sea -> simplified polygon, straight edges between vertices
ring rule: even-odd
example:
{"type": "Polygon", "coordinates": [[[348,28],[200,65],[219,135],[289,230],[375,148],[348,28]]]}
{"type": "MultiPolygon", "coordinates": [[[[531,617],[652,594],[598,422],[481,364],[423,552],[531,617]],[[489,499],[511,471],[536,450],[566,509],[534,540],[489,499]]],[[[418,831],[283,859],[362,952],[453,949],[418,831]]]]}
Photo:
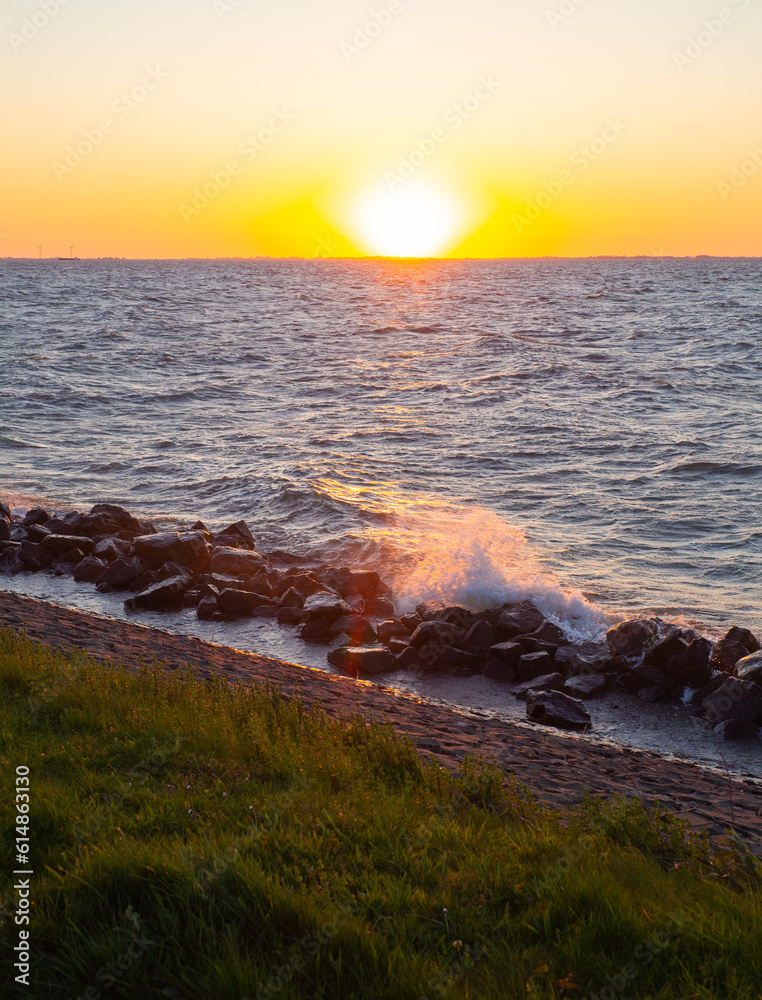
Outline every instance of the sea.
{"type": "MultiPolygon", "coordinates": [[[[597,258],[520,260],[0,260],[0,495],[19,511],[39,502],[57,511],[111,501],[166,526],[184,526],[200,518],[214,529],[244,517],[262,550],[377,569],[393,588],[400,611],[430,599],[478,607],[528,597],[575,638],[594,638],[627,615],[651,615],[689,624],[716,638],[733,625],[762,629],[762,259],[597,258]]],[[[516,713],[504,693],[442,680],[398,678],[397,687],[483,711],[516,713]]],[[[324,653],[256,632],[242,637],[240,628],[214,639],[324,668],[324,653]]],[[[111,613],[123,613],[48,577],[0,578],[0,585],[111,613]]],[[[671,709],[659,709],[654,734],[633,744],[671,752],[674,740],[663,735],[671,709]]],[[[712,740],[696,729],[697,747],[683,754],[699,760],[712,740]]],[[[751,766],[761,775],[759,748],[749,747],[751,766]]],[[[613,723],[605,736],[633,740],[613,723]]]]}

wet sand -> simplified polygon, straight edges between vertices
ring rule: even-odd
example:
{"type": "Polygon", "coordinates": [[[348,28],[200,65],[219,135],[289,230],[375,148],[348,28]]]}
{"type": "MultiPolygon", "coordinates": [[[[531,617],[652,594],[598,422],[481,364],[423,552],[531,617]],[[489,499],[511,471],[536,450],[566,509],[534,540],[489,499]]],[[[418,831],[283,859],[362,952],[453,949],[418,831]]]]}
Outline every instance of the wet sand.
{"type": "Polygon", "coordinates": [[[762,783],[752,779],[734,780],[694,765],[664,759],[653,754],[601,746],[539,727],[535,729],[434,704],[372,684],[131,623],[93,615],[0,590],[0,623],[48,646],[86,650],[94,659],[132,670],[157,661],[174,670],[190,665],[201,678],[217,673],[236,683],[274,685],[286,698],[299,697],[306,706],[319,706],[331,717],[341,719],[357,714],[388,721],[398,733],[408,735],[421,752],[452,770],[469,752],[494,760],[508,774],[527,786],[539,801],[556,807],[578,804],[585,793],[605,797],[633,797],[683,818],[694,828],[704,828],[714,837],[733,829],[757,852],[762,854],[762,783]]]}

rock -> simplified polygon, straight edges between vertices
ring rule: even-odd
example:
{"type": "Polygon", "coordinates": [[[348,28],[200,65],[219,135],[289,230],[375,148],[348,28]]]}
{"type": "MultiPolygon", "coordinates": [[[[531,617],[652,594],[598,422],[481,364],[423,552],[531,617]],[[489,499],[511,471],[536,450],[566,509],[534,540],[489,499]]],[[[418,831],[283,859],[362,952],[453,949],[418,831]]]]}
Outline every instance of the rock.
{"type": "Polygon", "coordinates": [[[531,634],[531,638],[554,645],[555,647],[566,646],[570,645],[570,641],[566,636],[565,632],[557,625],[549,621],[545,621],[542,625],[531,634]]]}
{"type": "Polygon", "coordinates": [[[512,667],[518,672],[518,666],[521,658],[525,653],[524,649],[520,644],[513,642],[506,642],[493,645],[490,649],[490,656],[512,667]]]}
{"type": "Polygon", "coordinates": [[[658,638],[658,627],[652,620],[634,619],[623,622],[608,631],[606,635],[606,640],[612,654],[624,660],[630,661],[640,659],[649,651],[658,638]]]}
{"type": "Polygon", "coordinates": [[[611,656],[608,645],[604,643],[587,642],[561,647],[557,650],[554,658],[556,667],[569,676],[573,676],[583,673],[587,674],[600,672],[608,667],[611,656]]]}
{"type": "Polygon", "coordinates": [[[661,670],[657,667],[643,663],[622,672],[620,676],[622,684],[630,690],[637,691],[641,689],[658,686],[665,690],[672,690],[675,686],[675,682],[671,680],[670,676],[665,670],[661,670]]]}
{"type": "Polygon", "coordinates": [[[323,584],[343,597],[361,596],[371,600],[381,596],[381,592],[384,588],[378,573],[373,571],[353,571],[346,567],[328,567],[320,574],[323,584]]]}
{"type": "Polygon", "coordinates": [[[356,676],[373,675],[391,672],[397,669],[397,664],[394,656],[385,648],[381,646],[373,647],[351,647],[341,646],[331,651],[328,656],[328,661],[336,668],[356,676]]]}
{"type": "Polygon", "coordinates": [[[50,550],[56,555],[68,552],[75,549],[79,549],[86,555],[93,553],[94,547],[94,543],[89,537],[83,536],[82,537],[71,535],[51,535],[46,536],[42,543],[44,547],[50,550]]]}
{"type": "Polygon", "coordinates": [[[107,538],[97,543],[92,552],[94,556],[107,562],[112,562],[121,557],[130,557],[133,553],[133,548],[132,543],[120,539],[112,538],[107,538]]]}
{"type": "Polygon", "coordinates": [[[88,556],[78,563],[74,571],[74,580],[77,582],[92,583],[96,583],[105,571],[107,567],[105,562],[93,556],[88,556]]]}
{"type": "Polygon", "coordinates": [[[564,677],[559,673],[552,673],[525,681],[517,686],[512,692],[514,696],[519,700],[526,700],[529,692],[536,691],[561,691],[564,685],[564,677]]]}
{"type": "Polygon", "coordinates": [[[97,589],[103,593],[130,589],[144,573],[146,568],[139,558],[133,557],[128,559],[121,558],[110,564],[97,580],[97,589]]]}
{"type": "Polygon", "coordinates": [[[212,621],[220,615],[220,610],[215,596],[209,595],[202,597],[197,608],[197,618],[202,621],[212,621]]]}
{"type": "Polygon", "coordinates": [[[191,580],[194,575],[192,571],[185,566],[174,562],[166,562],[157,570],[160,580],[168,579],[173,577],[184,576],[191,580]]]}
{"type": "MultiPolygon", "coordinates": [[[[517,666],[498,657],[490,655],[487,663],[481,674],[490,679],[503,683],[512,683],[517,680],[518,676],[517,666]]],[[[521,651],[521,646],[517,648],[521,651]]]]}
{"type": "Polygon", "coordinates": [[[211,534],[208,528],[204,522],[199,520],[193,524],[189,530],[194,531],[201,531],[207,534],[211,534]]]}
{"type": "Polygon", "coordinates": [[[279,608],[295,608],[302,609],[304,605],[305,599],[295,588],[291,587],[280,597],[279,604],[279,608]]]}
{"type": "Polygon", "coordinates": [[[245,521],[241,520],[229,526],[219,533],[213,536],[212,540],[214,548],[220,548],[220,547],[253,551],[257,549],[254,538],[245,521]]]}
{"type": "Polygon", "coordinates": [[[407,614],[399,617],[399,622],[407,627],[410,634],[414,632],[417,627],[421,624],[422,620],[417,614],[407,614]]]}
{"type": "Polygon", "coordinates": [[[29,510],[22,520],[22,524],[26,526],[33,525],[41,525],[50,520],[50,514],[42,508],[34,508],[29,510]]]}
{"type": "Polygon", "coordinates": [[[9,522],[4,519],[0,518],[0,541],[6,541],[10,540],[11,536],[10,530],[10,526],[9,522]]]}
{"type": "Polygon", "coordinates": [[[518,664],[518,670],[519,676],[522,681],[528,680],[553,673],[554,669],[554,665],[553,660],[547,652],[535,652],[522,655],[518,664]]]}
{"type": "Polygon", "coordinates": [[[529,600],[516,605],[507,606],[497,619],[495,627],[501,639],[506,640],[512,639],[516,636],[530,634],[542,627],[545,622],[545,617],[529,600]]]}
{"type": "Polygon", "coordinates": [[[400,621],[390,620],[381,623],[377,626],[376,630],[379,640],[383,643],[388,645],[393,638],[403,639],[407,640],[411,634],[409,627],[400,621]]]}
{"type": "Polygon", "coordinates": [[[303,624],[306,620],[306,614],[301,608],[279,608],[277,614],[277,619],[280,624],[287,625],[292,625],[303,624]]]}
{"type": "Polygon", "coordinates": [[[724,638],[728,640],[740,642],[747,649],[750,654],[760,651],[762,646],[753,633],[749,630],[744,628],[732,627],[724,638]]]}
{"type": "Polygon", "coordinates": [[[608,685],[608,680],[606,676],[599,674],[593,674],[582,676],[579,675],[568,678],[564,683],[563,690],[572,697],[586,699],[593,698],[603,693],[606,689],[608,685]]]}
{"type": "Polygon", "coordinates": [[[37,524],[31,524],[26,526],[27,538],[33,542],[42,543],[48,537],[50,533],[44,526],[37,524]]]}
{"type": "Polygon", "coordinates": [[[542,652],[547,653],[553,660],[559,647],[555,645],[533,637],[534,636],[517,636],[514,641],[522,646],[525,653],[533,653],[542,652]]]}
{"type": "Polygon", "coordinates": [[[211,572],[215,574],[224,574],[239,577],[254,577],[261,571],[264,565],[264,560],[257,552],[227,547],[214,548],[211,561],[211,572]]]}
{"type": "Polygon", "coordinates": [[[257,619],[277,619],[278,613],[278,609],[276,605],[267,603],[269,604],[263,604],[253,610],[249,615],[250,618],[257,619]]]}
{"type": "Polygon", "coordinates": [[[321,621],[332,623],[341,617],[353,615],[354,609],[347,603],[335,594],[321,592],[308,597],[304,604],[304,609],[308,616],[309,621],[321,621]]]}
{"type": "Polygon", "coordinates": [[[637,696],[641,702],[648,704],[653,704],[660,701],[666,700],[669,696],[669,691],[658,685],[644,687],[637,691],[637,696]]]}
{"type": "Polygon", "coordinates": [[[201,532],[168,532],[152,535],[136,537],[133,542],[135,554],[150,568],[156,569],[169,562],[185,567],[196,573],[204,573],[210,570],[212,559],[212,550],[207,535],[201,532]]]}
{"type": "Polygon", "coordinates": [[[44,548],[41,544],[25,540],[20,545],[18,552],[19,559],[26,570],[36,572],[50,567],[53,560],[53,553],[49,550],[44,548]]]}
{"type": "Polygon", "coordinates": [[[669,660],[687,649],[690,641],[684,637],[682,630],[676,627],[670,627],[667,631],[654,645],[644,657],[644,664],[661,668],[665,667],[669,660]]]}
{"type": "Polygon", "coordinates": [[[733,721],[725,721],[714,727],[713,731],[716,735],[728,740],[735,740],[748,739],[756,737],[758,727],[754,724],[746,723],[740,723],[733,721]]]}
{"type": "Polygon", "coordinates": [[[736,675],[740,680],[752,682],[758,685],[762,686],[762,652],[757,652],[742,659],[736,663],[736,675]]]}
{"type": "Polygon", "coordinates": [[[138,592],[142,592],[159,583],[164,579],[157,570],[151,570],[143,573],[135,582],[132,589],[138,592]]]}
{"type": "Polygon", "coordinates": [[[12,520],[12,514],[10,508],[4,502],[0,502],[0,517],[4,518],[7,522],[12,520]]]}
{"type": "Polygon", "coordinates": [[[180,576],[170,577],[148,588],[132,598],[125,601],[125,607],[128,611],[149,610],[164,610],[182,605],[184,597],[190,586],[190,577],[184,574],[180,576]]]}
{"type": "Polygon", "coordinates": [[[734,677],[728,677],[719,688],[703,700],[700,713],[714,726],[724,722],[731,722],[743,725],[762,722],[762,690],[757,684],[734,677]]]}
{"type": "Polygon", "coordinates": [[[24,569],[24,565],[21,561],[18,553],[18,549],[14,546],[9,546],[0,553],[0,572],[10,576],[20,574],[24,569]]]}
{"type": "Polygon", "coordinates": [[[686,650],[669,660],[664,670],[668,675],[673,686],[687,686],[693,688],[699,688],[708,682],[712,674],[709,663],[712,650],[712,644],[708,639],[700,637],[693,640],[686,650]]]}
{"type": "Polygon", "coordinates": [[[331,637],[344,632],[353,639],[353,646],[362,647],[370,646],[378,641],[378,637],[372,625],[365,617],[358,615],[344,615],[331,624],[329,631],[331,637]]]}
{"type": "Polygon", "coordinates": [[[72,575],[75,567],[85,558],[86,553],[79,549],[75,548],[63,553],[58,554],[54,556],[53,567],[65,566],[63,567],[71,566],[70,571],[72,575]]]}
{"type": "Polygon", "coordinates": [[[716,643],[712,651],[709,663],[711,670],[728,673],[735,673],[735,668],[738,661],[748,656],[749,652],[746,646],[734,639],[730,639],[726,637],[716,643]]]}
{"type": "Polygon", "coordinates": [[[498,635],[494,628],[486,621],[477,621],[470,629],[462,643],[463,648],[472,653],[478,656],[484,655],[494,646],[498,643],[498,635]]]}
{"type": "Polygon", "coordinates": [[[389,600],[384,598],[366,599],[364,601],[364,610],[366,614],[372,617],[386,619],[394,615],[395,611],[394,604],[389,600]]]}
{"type": "Polygon", "coordinates": [[[541,724],[572,731],[585,731],[591,727],[591,718],[584,708],[582,703],[560,692],[550,691],[530,691],[527,697],[527,717],[532,720],[541,724]]]}
{"type": "Polygon", "coordinates": [[[386,644],[393,655],[397,656],[403,652],[406,649],[410,648],[409,643],[402,639],[396,638],[392,638],[386,644]]]}
{"type": "Polygon", "coordinates": [[[410,645],[419,650],[425,647],[447,646],[451,644],[457,639],[459,632],[457,627],[445,622],[436,621],[424,622],[417,627],[410,637],[410,645]]]}
{"type": "Polygon", "coordinates": [[[79,518],[78,528],[79,532],[90,537],[97,535],[108,535],[113,536],[123,532],[133,537],[141,534],[141,523],[123,508],[109,504],[98,504],[93,507],[88,515],[79,518]]]}
{"type": "Polygon", "coordinates": [[[76,535],[77,532],[72,524],[58,517],[54,516],[41,526],[50,534],[55,535],[76,535]]]}
{"type": "Polygon", "coordinates": [[[396,656],[395,669],[410,670],[416,671],[421,670],[424,666],[417,651],[411,646],[409,646],[396,656]]]}
{"type": "Polygon", "coordinates": [[[430,672],[438,672],[454,674],[458,676],[469,676],[478,672],[481,665],[480,657],[474,654],[456,647],[432,644],[423,647],[417,652],[423,669],[430,672]]]}
{"type": "Polygon", "coordinates": [[[266,598],[261,595],[240,590],[232,589],[225,589],[219,595],[217,602],[221,611],[226,615],[233,616],[251,616],[253,612],[265,606],[274,607],[266,598]]]}

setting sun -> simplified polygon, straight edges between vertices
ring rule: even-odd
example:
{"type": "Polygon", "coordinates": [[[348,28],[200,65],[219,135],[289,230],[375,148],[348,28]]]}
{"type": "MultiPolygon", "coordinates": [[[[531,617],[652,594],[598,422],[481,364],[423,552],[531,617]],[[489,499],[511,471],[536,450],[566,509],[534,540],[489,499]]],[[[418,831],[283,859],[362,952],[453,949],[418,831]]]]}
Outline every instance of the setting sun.
{"type": "Polygon", "coordinates": [[[396,191],[378,190],[361,199],[353,221],[358,241],[367,253],[385,256],[408,257],[421,257],[445,254],[451,249],[459,234],[462,224],[462,214],[454,197],[422,185],[410,185],[396,191]]]}

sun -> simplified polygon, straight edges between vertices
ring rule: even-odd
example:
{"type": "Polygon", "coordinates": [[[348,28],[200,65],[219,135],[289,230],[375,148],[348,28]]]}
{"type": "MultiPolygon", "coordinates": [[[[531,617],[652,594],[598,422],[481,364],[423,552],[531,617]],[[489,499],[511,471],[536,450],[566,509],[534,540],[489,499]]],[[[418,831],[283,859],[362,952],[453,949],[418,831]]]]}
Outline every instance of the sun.
{"type": "Polygon", "coordinates": [[[409,182],[395,190],[377,190],[362,197],[356,206],[353,222],[363,249],[369,254],[400,257],[423,257],[444,255],[455,245],[462,223],[460,210],[456,198],[434,188],[409,182]]]}

